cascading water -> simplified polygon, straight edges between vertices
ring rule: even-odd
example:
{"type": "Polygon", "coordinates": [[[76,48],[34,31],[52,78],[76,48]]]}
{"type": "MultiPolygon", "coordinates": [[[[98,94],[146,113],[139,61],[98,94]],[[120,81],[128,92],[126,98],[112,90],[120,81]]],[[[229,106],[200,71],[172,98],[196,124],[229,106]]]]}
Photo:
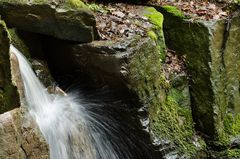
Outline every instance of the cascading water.
{"type": "MultiPolygon", "coordinates": [[[[24,86],[24,92],[30,115],[34,118],[47,142],[49,144],[50,152],[50,158],[53,159],[128,159],[132,158],[129,151],[124,146],[120,147],[122,143],[115,143],[109,139],[108,134],[112,139],[117,137],[111,134],[115,130],[114,126],[110,126],[107,122],[101,122],[105,120],[103,116],[100,116],[94,112],[90,113],[86,110],[86,106],[92,106],[95,104],[85,103],[78,99],[72,94],[65,95],[55,94],[50,94],[36,76],[25,57],[13,46],[11,44],[10,52],[17,57],[19,64],[20,71],[24,86]]],[[[130,140],[127,144],[131,144],[130,140]]]]}

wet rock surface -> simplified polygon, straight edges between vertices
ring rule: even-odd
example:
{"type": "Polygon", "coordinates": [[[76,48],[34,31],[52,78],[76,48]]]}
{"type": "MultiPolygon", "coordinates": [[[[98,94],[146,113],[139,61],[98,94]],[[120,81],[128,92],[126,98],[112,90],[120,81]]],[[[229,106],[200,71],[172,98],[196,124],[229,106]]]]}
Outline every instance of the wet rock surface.
{"type": "MultiPolygon", "coordinates": [[[[8,29],[10,36],[12,45],[19,49],[29,61],[30,62],[32,67],[36,74],[43,84],[47,87],[53,85],[54,81],[49,71],[47,62],[44,59],[44,53],[42,43],[42,35],[37,34],[21,30],[14,28],[10,28],[12,29],[8,29]]],[[[15,58],[12,63],[14,66],[10,69],[14,70],[18,69],[17,63],[18,63],[15,58]]],[[[14,74],[14,71],[12,71],[12,74],[14,74]]]]}
{"type": "Polygon", "coordinates": [[[11,72],[10,67],[10,63],[9,58],[10,58],[9,54],[9,50],[10,42],[9,35],[6,26],[4,22],[0,20],[0,113],[2,113],[6,111],[8,111],[19,106],[19,102],[17,90],[15,86],[13,85],[12,80],[11,72]]]}
{"type": "MultiPolygon", "coordinates": [[[[68,42],[50,38],[45,40],[45,45],[48,49],[47,56],[50,67],[53,70],[59,71],[58,74],[70,72],[74,70],[89,75],[89,79],[100,85],[110,85],[112,89],[119,90],[120,95],[124,96],[124,91],[130,92],[135,95],[130,97],[141,104],[134,108],[139,109],[133,114],[138,114],[138,121],[142,124],[142,128],[147,134],[151,136],[151,141],[156,152],[166,156],[171,157],[184,157],[189,158],[196,155],[199,150],[204,149],[204,143],[200,137],[195,134],[191,114],[190,99],[188,83],[188,79],[182,59],[170,54],[165,58],[166,53],[163,35],[161,29],[161,23],[155,23],[150,20],[152,16],[149,16],[150,28],[146,29],[143,36],[139,35],[131,36],[127,38],[118,38],[110,40],[96,41],[85,44],[72,44],[68,42]],[[120,92],[119,88],[125,90],[120,92]],[[167,59],[165,64],[163,62],[167,59]]],[[[123,108],[126,109],[133,109],[131,108],[123,108]]]]}
{"type": "MultiPolygon", "coordinates": [[[[154,6],[158,11],[162,12],[164,16],[151,7],[117,4],[111,4],[103,6],[86,5],[80,1],[34,1],[10,1],[0,0],[0,13],[9,26],[18,28],[9,30],[12,44],[16,45],[29,58],[41,58],[30,60],[36,73],[46,86],[51,85],[53,81],[49,73],[47,63],[54,77],[74,73],[71,78],[78,80],[78,76],[84,76],[89,82],[91,86],[101,87],[106,85],[115,90],[114,94],[128,100],[131,104],[119,104],[115,103],[117,108],[106,106],[101,113],[112,117],[113,121],[120,124],[119,129],[123,126],[124,132],[133,132],[145,139],[137,142],[138,137],[132,136],[140,146],[139,152],[151,146],[151,154],[137,154],[160,158],[205,158],[209,156],[213,158],[239,158],[240,106],[239,84],[240,78],[239,69],[239,29],[240,23],[238,13],[226,20],[226,13],[220,8],[209,3],[200,2],[195,4],[186,2],[179,4],[182,10],[186,10],[184,14],[175,7],[166,7],[154,6]],[[42,34],[41,35],[25,32],[20,29],[42,34]],[[195,14],[190,20],[186,13],[195,14]],[[88,8],[95,10],[96,22],[92,12],[88,8]],[[169,49],[166,55],[165,38],[169,49]],[[196,7],[196,12],[193,12],[191,7],[196,7]],[[101,40],[96,42],[99,33],[101,40]],[[208,145],[201,138],[204,137],[208,145]]],[[[0,56],[3,61],[0,62],[0,89],[0,112],[8,111],[20,105],[18,100],[5,104],[9,98],[15,96],[16,91],[11,82],[18,86],[22,107],[0,115],[0,143],[8,146],[0,151],[0,158],[31,158],[35,159],[48,158],[48,148],[36,125],[27,114],[24,105],[23,85],[18,70],[18,64],[15,58],[11,56],[11,65],[12,79],[11,79],[8,49],[10,41],[5,25],[1,22],[0,29],[0,56]],[[11,88],[6,97],[2,96],[9,87],[11,88]]],[[[56,92],[55,87],[49,87],[50,92],[56,92]]]]}
{"type": "Polygon", "coordinates": [[[0,153],[0,158],[3,159],[21,159],[25,158],[34,159],[47,159],[49,158],[48,153],[48,148],[44,140],[41,136],[37,126],[35,122],[30,118],[32,117],[26,117],[26,113],[22,113],[25,111],[21,108],[19,108],[13,110],[12,111],[6,112],[0,115],[0,144],[1,148],[0,153]]]}

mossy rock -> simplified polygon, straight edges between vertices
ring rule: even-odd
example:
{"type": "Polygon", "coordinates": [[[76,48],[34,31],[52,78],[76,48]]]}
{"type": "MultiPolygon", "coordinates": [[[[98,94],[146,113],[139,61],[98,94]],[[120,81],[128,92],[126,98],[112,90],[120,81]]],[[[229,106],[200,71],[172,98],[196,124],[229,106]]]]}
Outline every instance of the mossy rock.
{"type": "Polygon", "coordinates": [[[5,24],[1,19],[0,22],[0,67],[0,113],[2,113],[8,111],[12,109],[20,106],[19,99],[19,98],[16,87],[12,84],[11,74],[10,63],[9,51],[10,43],[10,37],[7,29],[5,24]]]}
{"type": "Polygon", "coordinates": [[[96,28],[96,23],[95,18],[93,14],[82,1],[78,0],[60,1],[42,1],[38,0],[32,1],[20,0],[22,1],[14,0],[0,0],[0,14],[2,18],[6,21],[7,25],[20,29],[37,33],[49,35],[58,38],[62,39],[75,41],[80,42],[90,42],[98,38],[98,34],[96,28]]]}
{"type": "Polygon", "coordinates": [[[240,75],[238,70],[240,66],[239,50],[240,46],[239,41],[240,37],[238,33],[240,29],[240,22],[239,17],[237,14],[232,18],[230,26],[225,20],[211,21],[193,21],[181,16],[178,16],[167,9],[162,7],[156,7],[156,9],[162,12],[165,18],[164,24],[164,32],[167,45],[169,48],[174,50],[181,55],[186,54],[186,64],[191,77],[190,84],[192,107],[194,121],[196,122],[196,128],[208,136],[206,140],[211,147],[215,149],[227,149],[231,144],[230,138],[239,135],[239,125],[237,125],[240,101],[239,88],[240,75]]]}
{"type": "Polygon", "coordinates": [[[165,43],[163,46],[163,44],[165,41],[163,34],[162,27],[163,29],[163,19],[164,21],[163,15],[154,8],[152,7],[145,7],[142,14],[149,19],[149,20],[153,25],[153,27],[148,29],[148,31],[147,35],[151,38],[157,42],[157,46],[159,51],[160,51],[160,60],[164,61],[165,59],[166,54],[166,50],[165,43]],[[160,46],[162,47],[159,47],[160,46]]]}
{"type": "Polygon", "coordinates": [[[174,6],[166,5],[165,6],[161,6],[161,7],[156,6],[158,11],[159,11],[165,15],[166,15],[182,19],[187,19],[187,18],[181,10],[174,6]]]}
{"type": "MultiPolygon", "coordinates": [[[[187,106],[179,105],[184,97],[181,94],[181,89],[172,94],[173,88],[167,81],[162,70],[162,65],[166,52],[166,48],[162,28],[163,16],[153,8],[146,7],[140,15],[146,16],[153,25],[150,28],[146,29],[147,37],[135,36],[124,39],[119,39],[104,41],[96,41],[85,44],[72,44],[56,39],[49,39],[46,42],[49,49],[48,56],[53,61],[58,61],[54,63],[55,70],[61,70],[59,73],[67,72],[75,70],[79,70],[89,76],[94,82],[106,85],[110,85],[110,87],[121,92],[130,92],[134,96],[123,96],[128,93],[121,93],[124,98],[134,100],[134,103],[141,103],[133,109],[143,110],[138,114],[134,115],[139,117],[139,122],[144,121],[149,119],[150,123],[142,125],[142,129],[148,130],[152,140],[147,142],[154,142],[157,137],[160,140],[165,140],[170,142],[172,146],[170,149],[160,150],[162,145],[155,145],[155,152],[165,154],[169,154],[169,152],[176,152],[178,156],[186,156],[189,158],[196,155],[198,151],[204,149],[204,142],[195,133],[191,116],[191,109],[187,106]],[[55,51],[58,53],[56,57],[55,51]],[[64,61],[68,61],[67,65],[64,61]],[[124,89],[124,91],[120,90],[118,89],[124,89]]],[[[169,143],[167,142],[163,145],[168,147],[169,143]]]]}

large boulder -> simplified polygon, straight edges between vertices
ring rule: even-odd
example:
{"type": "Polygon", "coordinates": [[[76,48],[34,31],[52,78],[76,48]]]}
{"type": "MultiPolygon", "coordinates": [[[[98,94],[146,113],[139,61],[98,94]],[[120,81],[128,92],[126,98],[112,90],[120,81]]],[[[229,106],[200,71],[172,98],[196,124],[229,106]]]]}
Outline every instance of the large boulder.
{"type": "MultiPolygon", "coordinates": [[[[239,119],[240,101],[239,86],[240,76],[239,72],[240,52],[239,36],[240,26],[239,14],[237,13],[229,20],[222,19],[218,20],[202,21],[198,20],[194,21],[185,18],[183,14],[178,10],[176,8],[167,6],[168,7],[155,7],[165,15],[164,27],[165,35],[167,46],[181,54],[186,54],[186,62],[191,78],[190,85],[193,114],[194,121],[196,122],[196,128],[205,134],[205,136],[209,144],[216,148],[213,149],[223,150],[229,147],[237,147],[235,143],[236,136],[239,136],[240,131],[239,119]]],[[[239,150],[231,150],[231,154],[240,157],[239,150]]]]}
{"type": "Polygon", "coordinates": [[[163,71],[163,63],[165,59],[166,50],[162,28],[162,23],[163,19],[162,15],[153,8],[142,8],[138,15],[146,17],[151,23],[144,36],[136,35],[128,38],[103,41],[95,41],[85,44],[72,44],[68,42],[55,39],[48,39],[45,41],[48,49],[47,57],[53,68],[60,74],[75,71],[83,72],[91,77],[90,79],[97,83],[109,84],[114,90],[124,88],[125,91],[130,92],[135,96],[128,97],[128,93],[119,93],[128,98],[134,99],[135,105],[135,116],[139,116],[139,121],[142,125],[142,129],[150,136],[152,144],[155,148],[155,152],[161,152],[164,157],[182,157],[189,158],[195,156],[199,150],[204,149],[204,143],[202,139],[195,134],[191,113],[190,102],[188,91],[188,84],[186,76],[172,79],[171,82],[167,80],[163,71]],[[174,83],[176,87],[174,89],[171,83],[174,83]]]}
{"type": "MultiPolygon", "coordinates": [[[[33,159],[49,159],[49,153],[48,146],[45,140],[36,123],[29,113],[27,108],[25,104],[26,103],[25,99],[23,82],[20,74],[19,65],[18,61],[15,55],[10,51],[9,55],[9,48],[8,51],[8,59],[4,59],[11,65],[11,81],[17,88],[18,96],[20,103],[14,103],[21,108],[19,108],[0,114],[0,145],[2,148],[0,151],[0,158],[13,159],[19,158],[20,159],[26,158],[33,159]]],[[[19,35],[20,33],[25,35],[31,34],[25,32],[17,31],[14,29],[10,29],[9,32],[10,32],[9,37],[11,37],[11,43],[21,49],[28,58],[32,57],[31,51],[37,50],[41,47],[39,39],[32,34],[31,40],[26,39],[27,35],[24,39],[19,35]]],[[[48,86],[52,84],[52,78],[49,72],[46,64],[40,60],[35,59],[30,61],[36,73],[45,85],[48,86]]],[[[42,54],[41,52],[38,54],[42,54]]]]}
{"type": "Polygon", "coordinates": [[[45,141],[40,134],[39,130],[35,122],[29,116],[27,117],[23,108],[17,108],[16,109],[0,114],[0,144],[1,148],[0,153],[0,158],[3,159],[21,159],[25,158],[32,159],[47,159],[49,158],[48,147],[45,141]]]}
{"type": "Polygon", "coordinates": [[[0,0],[0,14],[2,18],[6,21],[7,25],[19,28],[24,30],[53,36],[58,38],[63,39],[81,42],[88,42],[92,41],[97,38],[96,25],[95,19],[93,14],[80,0],[58,1],[52,0],[48,1],[42,0],[43,1],[35,0],[31,1],[25,0],[0,0]]]}
{"type": "Polygon", "coordinates": [[[10,40],[9,36],[5,23],[2,21],[0,21],[0,66],[0,113],[2,113],[10,110],[19,106],[19,99],[16,87],[12,84],[10,64],[9,49],[10,44],[10,40]]]}

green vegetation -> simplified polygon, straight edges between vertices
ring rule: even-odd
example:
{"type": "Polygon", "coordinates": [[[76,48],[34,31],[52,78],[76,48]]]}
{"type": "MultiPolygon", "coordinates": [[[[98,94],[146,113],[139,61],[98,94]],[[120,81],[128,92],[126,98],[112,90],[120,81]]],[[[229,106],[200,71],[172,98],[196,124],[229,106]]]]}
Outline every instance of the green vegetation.
{"type": "Polygon", "coordinates": [[[85,3],[80,0],[68,0],[66,4],[70,6],[71,8],[75,9],[79,8],[83,8],[88,7],[84,4],[85,3]]]}
{"type": "Polygon", "coordinates": [[[182,18],[186,18],[183,12],[177,8],[178,7],[172,6],[167,5],[162,7],[166,12],[167,12],[173,15],[174,16],[182,18]]]}
{"type": "Polygon", "coordinates": [[[155,32],[153,31],[148,31],[147,33],[149,37],[155,41],[157,41],[158,38],[155,32]]]}
{"type": "Polygon", "coordinates": [[[34,3],[39,4],[47,3],[49,1],[47,0],[34,0],[34,3]]]}
{"type": "Polygon", "coordinates": [[[153,7],[149,7],[145,9],[145,13],[144,16],[146,16],[150,21],[152,23],[157,27],[157,29],[161,30],[162,29],[163,21],[163,15],[154,8],[153,7]]]}
{"type": "Polygon", "coordinates": [[[108,8],[100,4],[94,3],[90,3],[92,4],[86,4],[89,9],[93,11],[95,11],[102,12],[103,13],[108,11],[108,8]]]}
{"type": "Polygon", "coordinates": [[[204,149],[206,145],[205,144],[203,140],[199,138],[196,138],[194,142],[193,140],[194,136],[195,136],[194,131],[191,111],[189,108],[185,108],[180,106],[177,101],[182,96],[180,95],[176,95],[176,92],[173,94],[166,92],[167,94],[166,98],[164,102],[158,102],[158,104],[151,107],[149,111],[151,118],[151,127],[153,131],[157,136],[161,136],[162,138],[170,141],[178,152],[181,154],[188,155],[186,156],[190,157],[196,154],[198,150],[203,149],[204,149]]]}
{"type": "Polygon", "coordinates": [[[227,151],[227,155],[230,159],[230,157],[235,158],[240,158],[240,149],[230,149],[227,151]]]}
{"type": "Polygon", "coordinates": [[[148,32],[148,36],[154,40],[156,41],[157,46],[156,46],[159,51],[160,56],[160,60],[163,61],[165,60],[166,53],[165,50],[165,44],[163,46],[162,43],[166,43],[165,42],[164,38],[162,29],[163,25],[163,15],[154,8],[152,7],[146,7],[144,11],[144,16],[148,18],[150,22],[154,25],[148,32]]]}
{"type": "Polygon", "coordinates": [[[240,4],[240,0],[234,0],[234,3],[239,5],[240,4]]]}
{"type": "Polygon", "coordinates": [[[240,114],[237,114],[234,118],[233,114],[229,113],[225,116],[224,120],[224,124],[225,132],[230,135],[235,136],[240,135],[240,114]]]}
{"type": "Polygon", "coordinates": [[[68,0],[65,2],[60,4],[59,7],[65,9],[72,9],[76,10],[84,8],[88,8],[86,4],[80,0],[68,0]]]}

